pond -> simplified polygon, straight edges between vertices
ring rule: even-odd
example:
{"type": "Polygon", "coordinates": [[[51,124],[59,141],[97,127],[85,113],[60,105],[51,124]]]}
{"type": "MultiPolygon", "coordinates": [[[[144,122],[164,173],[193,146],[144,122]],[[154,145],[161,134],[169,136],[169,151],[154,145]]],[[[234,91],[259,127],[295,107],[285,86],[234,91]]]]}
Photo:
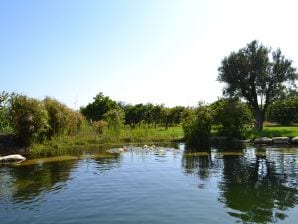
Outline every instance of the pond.
{"type": "Polygon", "coordinates": [[[276,148],[270,147],[257,149],[250,146],[236,152],[222,152],[214,148],[208,153],[190,153],[184,150],[184,144],[180,144],[175,148],[166,148],[129,150],[119,154],[106,155],[87,153],[78,157],[70,156],[41,160],[28,161],[19,166],[0,166],[0,216],[1,224],[34,223],[38,224],[57,223],[87,224],[92,223],[167,223],[171,224],[180,223],[297,223],[298,213],[298,148],[276,148]]]}

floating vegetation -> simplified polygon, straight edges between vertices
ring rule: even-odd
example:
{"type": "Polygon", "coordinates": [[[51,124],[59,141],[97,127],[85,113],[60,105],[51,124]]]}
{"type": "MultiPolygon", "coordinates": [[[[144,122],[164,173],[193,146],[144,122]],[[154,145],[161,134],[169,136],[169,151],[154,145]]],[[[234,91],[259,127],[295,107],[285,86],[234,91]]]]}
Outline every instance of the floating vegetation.
{"type": "Polygon", "coordinates": [[[78,157],[74,156],[58,156],[56,157],[51,157],[35,159],[27,160],[22,163],[14,164],[16,166],[28,166],[32,165],[48,163],[57,162],[65,161],[70,160],[75,160],[79,159],[78,157]]]}

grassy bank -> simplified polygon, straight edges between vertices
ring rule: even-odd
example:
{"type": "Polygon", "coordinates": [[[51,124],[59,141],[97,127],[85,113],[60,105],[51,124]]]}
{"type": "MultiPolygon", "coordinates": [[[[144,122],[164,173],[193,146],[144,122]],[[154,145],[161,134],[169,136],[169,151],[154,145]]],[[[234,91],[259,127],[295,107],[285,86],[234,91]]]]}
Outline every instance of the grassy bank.
{"type": "MultiPolygon", "coordinates": [[[[34,157],[38,157],[40,156],[45,157],[61,155],[78,154],[87,150],[97,150],[101,151],[113,147],[119,147],[128,144],[154,144],[164,142],[170,142],[182,140],[183,132],[181,125],[176,127],[171,127],[167,129],[159,127],[157,128],[149,128],[143,127],[131,129],[132,128],[124,128],[117,132],[107,130],[102,134],[98,134],[92,129],[85,129],[76,136],[67,136],[55,138],[49,141],[47,141],[41,144],[36,144],[31,147],[30,152],[30,156],[34,157]]],[[[252,129],[247,130],[245,134],[246,138],[250,138],[253,139],[259,137],[277,137],[282,136],[291,137],[298,136],[298,126],[291,126],[287,127],[283,126],[265,126],[263,131],[257,132],[252,129]]]]}
{"type": "Polygon", "coordinates": [[[265,126],[262,131],[257,132],[254,130],[253,129],[247,130],[245,134],[246,138],[255,139],[253,138],[262,137],[293,137],[298,136],[298,125],[294,126],[287,126],[289,127],[283,126],[265,126]]]}
{"type": "Polygon", "coordinates": [[[101,151],[108,148],[113,147],[117,147],[122,146],[125,144],[155,144],[161,142],[169,142],[178,141],[182,139],[183,135],[183,131],[181,127],[171,127],[167,129],[159,127],[157,128],[148,128],[144,127],[136,128],[132,129],[127,127],[122,129],[118,132],[109,130],[105,130],[104,133],[100,134],[96,133],[93,129],[87,128],[75,136],[66,136],[54,138],[41,144],[34,144],[30,149],[30,156],[35,157],[41,156],[46,157],[51,156],[71,154],[77,154],[83,151],[90,150],[97,150],[101,151]]]}

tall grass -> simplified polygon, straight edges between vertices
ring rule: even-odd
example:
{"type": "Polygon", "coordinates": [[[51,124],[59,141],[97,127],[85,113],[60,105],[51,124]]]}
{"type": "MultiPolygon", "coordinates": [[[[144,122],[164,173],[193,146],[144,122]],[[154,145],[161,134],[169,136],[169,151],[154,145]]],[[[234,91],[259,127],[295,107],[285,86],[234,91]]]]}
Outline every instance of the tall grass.
{"type": "Polygon", "coordinates": [[[77,135],[71,136],[67,135],[54,137],[54,138],[41,144],[34,144],[30,149],[30,156],[36,157],[37,156],[44,156],[44,157],[61,155],[74,154],[78,154],[83,151],[90,150],[102,150],[110,147],[123,146],[123,144],[151,144],[161,142],[165,142],[176,141],[181,140],[183,136],[183,132],[180,126],[175,127],[171,127],[167,129],[159,127],[156,128],[143,126],[135,128],[125,127],[115,133],[114,129],[105,128],[102,134],[99,134],[97,130],[92,126],[84,122],[81,127],[81,131],[77,135]]]}

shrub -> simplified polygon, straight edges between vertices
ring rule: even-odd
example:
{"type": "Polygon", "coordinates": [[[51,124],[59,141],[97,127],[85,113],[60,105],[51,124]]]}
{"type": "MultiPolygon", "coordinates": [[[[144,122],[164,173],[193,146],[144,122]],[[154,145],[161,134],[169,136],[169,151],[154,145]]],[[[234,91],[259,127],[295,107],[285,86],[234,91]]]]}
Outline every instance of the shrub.
{"type": "Polygon", "coordinates": [[[0,92],[0,133],[9,133],[13,132],[13,129],[10,121],[9,114],[10,98],[15,94],[10,94],[4,91],[0,92]]]}
{"type": "Polygon", "coordinates": [[[45,134],[49,128],[48,121],[48,115],[46,110],[42,102],[38,100],[21,95],[13,96],[11,100],[10,114],[11,120],[14,127],[16,131],[17,136],[20,142],[21,143],[27,146],[32,144],[34,142],[39,141],[44,139],[45,134]]]}
{"type": "Polygon", "coordinates": [[[100,121],[96,121],[92,122],[92,125],[95,129],[98,134],[103,134],[103,132],[104,128],[108,126],[108,123],[107,122],[103,120],[98,120],[100,121]]]}
{"type": "Polygon", "coordinates": [[[290,125],[294,123],[298,122],[298,97],[292,97],[294,98],[281,99],[276,101],[271,105],[269,106],[267,114],[267,119],[272,122],[276,122],[281,124],[282,125],[290,125]]]}
{"type": "Polygon", "coordinates": [[[244,103],[237,99],[220,99],[211,105],[213,112],[214,119],[214,123],[217,127],[217,135],[221,136],[225,136],[229,138],[239,138],[243,137],[245,128],[250,125],[251,125],[253,121],[251,112],[248,106],[244,103]]]}
{"type": "Polygon", "coordinates": [[[76,134],[80,128],[83,118],[81,114],[69,108],[55,99],[48,97],[46,97],[43,101],[48,114],[48,122],[50,127],[48,131],[47,132],[47,136],[48,138],[52,138],[54,136],[65,135],[69,135],[76,134]]]}
{"type": "Polygon", "coordinates": [[[103,119],[107,122],[107,126],[109,129],[117,134],[119,134],[122,127],[124,123],[124,113],[122,109],[114,109],[109,111],[103,115],[103,119]]]}
{"type": "Polygon", "coordinates": [[[188,118],[184,120],[183,124],[183,128],[185,140],[188,147],[192,149],[192,148],[199,149],[197,148],[205,149],[209,149],[210,143],[212,119],[212,115],[210,110],[209,107],[205,106],[200,106],[194,114],[188,116],[188,118]]]}

